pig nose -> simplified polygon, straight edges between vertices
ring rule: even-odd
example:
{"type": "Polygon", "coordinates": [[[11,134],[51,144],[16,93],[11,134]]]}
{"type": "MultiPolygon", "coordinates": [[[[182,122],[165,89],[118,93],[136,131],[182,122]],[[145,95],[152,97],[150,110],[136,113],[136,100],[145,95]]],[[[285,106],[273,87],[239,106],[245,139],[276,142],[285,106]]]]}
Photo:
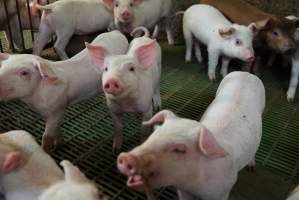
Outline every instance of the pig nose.
{"type": "Polygon", "coordinates": [[[296,48],[291,48],[287,50],[286,53],[286,54],[291,55],[295,53],[296,52],[296,48]]]}
{"type": "Polygon", "coordinates": [[[129,11],[124,11],[121,15],[123,19],[129,19],[131,15],[129,11]]]}
{"type": "Polygon", "coordinates": [[[246,62],[253,62],[255,60],[255,56],[250,56],[246,58],[246,62]]]}
{"type": "Polygon", "coordinates": [[[104,85],[104,91],[109,94],[116,95],[120,94],[122,92],[122,88],[117,80],[113,79],[111,79],[107,81],[104,85]]]}
{"type": "Polygon", "coordinates": [[[136,158],[131,155],[128,153],[121,153],[118,157],[117,162],[117,166],[120,172],[128,176],[134,175],[136,173],[137,165],[136,158]]]}

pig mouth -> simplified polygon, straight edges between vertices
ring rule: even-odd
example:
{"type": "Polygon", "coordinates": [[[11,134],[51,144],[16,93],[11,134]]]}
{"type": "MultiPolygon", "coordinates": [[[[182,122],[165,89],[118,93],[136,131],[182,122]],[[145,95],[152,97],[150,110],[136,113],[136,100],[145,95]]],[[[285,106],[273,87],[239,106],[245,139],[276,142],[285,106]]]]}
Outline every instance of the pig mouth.
{"type": "Polygon", "coordinates": [[[157,172],[151,172],[150,174],[146,176],[146,177],[139,174],[136,174],[128,176],[127,185],[127,186],[131,188],[144,190],[144,188],[146,185],[150,185],[150,181],[151,182],[160,174],[157,172]]]}

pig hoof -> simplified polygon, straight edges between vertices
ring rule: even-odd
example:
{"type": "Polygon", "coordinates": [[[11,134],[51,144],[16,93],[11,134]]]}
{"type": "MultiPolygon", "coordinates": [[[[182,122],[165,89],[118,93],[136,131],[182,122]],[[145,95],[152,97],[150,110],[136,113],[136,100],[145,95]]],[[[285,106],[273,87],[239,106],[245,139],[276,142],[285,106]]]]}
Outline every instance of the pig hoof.
{"type": "Polygon", "coordinates": [[[114,138],[112,149],[113,149],[113,152],[117,154],[118,153],[121,151],[122,144],[123,142],[123,138],[121,137],[118,137],[114,138]]]}
{"type": "Polygon", "coordinates": [[[294,97],[287,97],[287,101],[290,103],[294,103],[294,97]]]}
{"type": "Polygon", "coordinates": [[[64,144],[64,140],[62,136],[57,136],[59,137],[43,137],[42,146],[43,150],[47,153],[51,153],[50,152],[55,150],[58,147],[64,144]]]}
{"type": "Polygon", "coordinates": [[[256,170],[255,166],[251,165],[248,165],[247,168],[248,171],[252,173],[256,172],[256,170]]]}
{"type": "Polygon", "coordinates": [[[209,73],[208,76],[209,76],[209,80],[212,81],[216,80],[216,78],[215,74],[209,73]]]}

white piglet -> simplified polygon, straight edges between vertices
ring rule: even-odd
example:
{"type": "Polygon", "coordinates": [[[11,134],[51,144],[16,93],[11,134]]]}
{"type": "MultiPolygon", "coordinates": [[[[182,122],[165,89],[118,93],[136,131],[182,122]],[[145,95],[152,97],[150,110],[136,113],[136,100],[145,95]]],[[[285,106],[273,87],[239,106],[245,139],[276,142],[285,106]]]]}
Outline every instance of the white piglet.
{"type": "MultiPolygon", "coordinates": [[[[101,92],[101,74],[96,73],[95,67],[90,60],[86,49],[85,49],[67,61],[53,62],[34,55],[16,55],[0,54],[0,61],[1,65],[0,72],[0,100],[6,100],[19,99],[24,102],[44,117],[46,121],[46,125],[42,143],[43,148],[48,152],[64,140],[60,132],[60,126],[63,120],[66,108],[69,104],[73,104],[85,99],[95,96],[101,92]]],[[[129,45],[125,36],[118,31],[112,31],[114,32],[104,33],[98,36],[91,44],[98,45],[105,48],[110,55],[119,54],[124,54],[127,50],[129,45]]]]}
{"type": "Polygon", "coordinates": [[[95,32],[108,30],[106,29],[113,27],[113,11],[108,8],[101,0],[61,0],[45,6],[36,5],[37,8],[43,11],[41,22],[39,30],[38,36],[34,44],[33,54],[40,55],[44,47],[48,42],[51,38],[54,33],[57,37],[54,46],[54,47],[60,58],[64,60],[68,58],[68,57],[65,51],[65,48],[71,38],[74,34],[79,35],[83,35],[95,32]]]}
{"type": "Polygon", "coordinates": [[[63,179],[63,172],[49,155],[44,152],[32,136],[28,132],[22,131],[11,131],[0,135],[0,147],[1,151],[0,155],[1,165],[1,175],[0,182],[6,200],[36,200],[41,193],[51,185],[63,179]]]}
{"type": "Polygon", "coordinates": [[[287,199],[288,200],[298,200],[299,198],[299,186],[297,186],[291,193],[287,199]]]}
{"type": "Polygon", "coordinates": [[[124,32],[130,33],[134,28],[138,27],[143,26],[149,29],[156,28],[153,34],[153,38],[157,38],[160,28],[164,25],[168,40],[168,43],[172,45],[174,42],[171,27],[171,23],[173,11],[173,0],[103,0],[107,6],[114,10],[114,22],[118,29],[124,32]]]}
{"type": "Polygon", "coordinates": [[[107,199],[99,193],[94,184],[93,184],[80,172],[78,168],[74,166],[68,161],[62,161],[61,165],[64,169],[65,176],[54,160],[47,154],[46,154],[35,140],[28,132],[19,130],[21,131],[11,131],[0,135],[0,170],[1,174],[0,183],[2,190],[6,200],[65,200],[71,199],[72,200],[102,200],[107,199]]]}
{"type": "Polygon", "coordinates": [[[200,47],[200,43],[201,43],[207,46],[209,59],[208,64],[208,75],[210,80],[214,80],[216,77],[215,72],[217,64],[218,64],[219,56],[222,56],[222,64],[221,73],[223,77],[227,74],[229,62],[231,58],[237,58],[247,62],[252,62],[255,58],[252,43],[254,35],[257,29],[254,23],[250,24],[248,27],[235,24],[233,24],[227,20],[219,10],[211,6],[201,4],[203,5],[195,5],[186,10],[183,19],[183,29],[186,45],[186,55],[185,59],[187,63],[191,61],[193,42],[194,44],[196,57],[199,62],[202,62],[202,57],[200,47]]]}
{"type": "Polygon", "coordinates": [[[48,188],[42,193],[38,199],[39,200],[95,200],[108,200],[108,197],[104,196],[103,194],[99,193],[95,185],[90,181],[86,177],[79,169],[70,162],[65,160],[60,163],[64,170],[64,180],[59,181],[48,188]]]}
{"type": "Polygon", "coordinates": [[[165,110],[158,113],[150,120],[144,124],[150,124],[162,123],[145,142],[128,153],[122,153],[118,156],[117,163],[119,171],[129,177],[127,185],[132,188],[140,189],[142,190],[145,186],[155,188],[166,186],[174,186],[178,189],[180,200],[191,200],[194,196],[199,197],[203,200],[227,200],[230,192],[237,179],[239,171],[247,165],[254,165],[255,154],[259,146],[262,133],[262,115],[265,105],[265,89],[260,79],[253,75],[246,72],[232,72],[223,79],[217,91],[216,97],[204,114],[200,122],[179,117],[170,111],[165,110]]]}
{"type": "MultiPolygon", "coordinates": [[[[103,72],[102,83],[103,89],[106,96],[108,107],[111,109],[114,126],[114,141],[113,146],[114,150],[120,150],[123,141],[122,118],[123,113],[128,112],[143,113],[143,121],[151,118],[153,110],[153,102],[155,108],[161,107],[160,90],[161,60],[161,50],[158,43],[148,37],[148,30],[144,37],[135,38],[131,43],[128,52],[124,55],[119,55],[111,56],[107,51],[106,47],[95,47],[88,44],[87,45],[91,59],[97,67],[99,71],[103,72]]],[[[143,127],[142,136],[145,137],[150,133],[150,127],[143,127]]]]}

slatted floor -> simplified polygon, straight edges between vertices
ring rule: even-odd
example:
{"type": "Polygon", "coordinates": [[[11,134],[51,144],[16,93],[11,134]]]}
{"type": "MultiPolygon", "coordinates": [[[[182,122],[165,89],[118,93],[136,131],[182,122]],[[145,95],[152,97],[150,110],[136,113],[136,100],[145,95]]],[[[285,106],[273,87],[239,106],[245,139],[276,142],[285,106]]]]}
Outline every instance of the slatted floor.
{"type": "MultiPolygon", "coordinates": [[[[244,170],[240,173],[239,180],[234,188],[230,199],[239,200],[280,200],[284,199],[295,183],[299,181],[299,144],[299,114],[298,107],[299,98],[297,94],[296,104],[288,104],[284,96],[288,81],[287,76],[283,75],[276,67],[265,69],[262,78],[264,80],[267,91],[267,106],[264,116],[263,135],[262,142],[257,155],[257,161],[258,167],[256,173],[250,173],[244,170]]],[[[115,161],[117,156],[111,151],[112,141],[112,125],[108,110],[103,96],[99,96],[69,107],[62,127],[67,144],[62,148],[56,151],[53,155],[57,162],[63,159],[68,159],[76,164],[93,180],[98,184],[100,189],[112,199],[124,200],[128,199],[133,200],[144,199],[144,195],[125,188],[126,179],[117,173],[115,161]]],[[[213,82],[208,81],[205,69],[201,67],[196,63],[184,64],[184,46],[169,47],[163,44],[163,70],[161,84],[161,91],[163,103],[163,108],[174,110],[179,116],[195,119],[199,119],[209,104],[213,99],[220,80],[213,82]]],[[[20,102],[10,102],[0,103],[0,132],[16,129],[23,129],[30,132],[40,141],[44,126],[44,122],[39,115],[35,114],[20,102]]],[[[123,150],[129,150],[139,143],[139,118],[128,114],[125,119],[126,123],[125,127],[126,139],[123,150]]],[[[165,188],[158,191],[156,195],[161,200],[178,199],[173,188],[165,188]]]]}

